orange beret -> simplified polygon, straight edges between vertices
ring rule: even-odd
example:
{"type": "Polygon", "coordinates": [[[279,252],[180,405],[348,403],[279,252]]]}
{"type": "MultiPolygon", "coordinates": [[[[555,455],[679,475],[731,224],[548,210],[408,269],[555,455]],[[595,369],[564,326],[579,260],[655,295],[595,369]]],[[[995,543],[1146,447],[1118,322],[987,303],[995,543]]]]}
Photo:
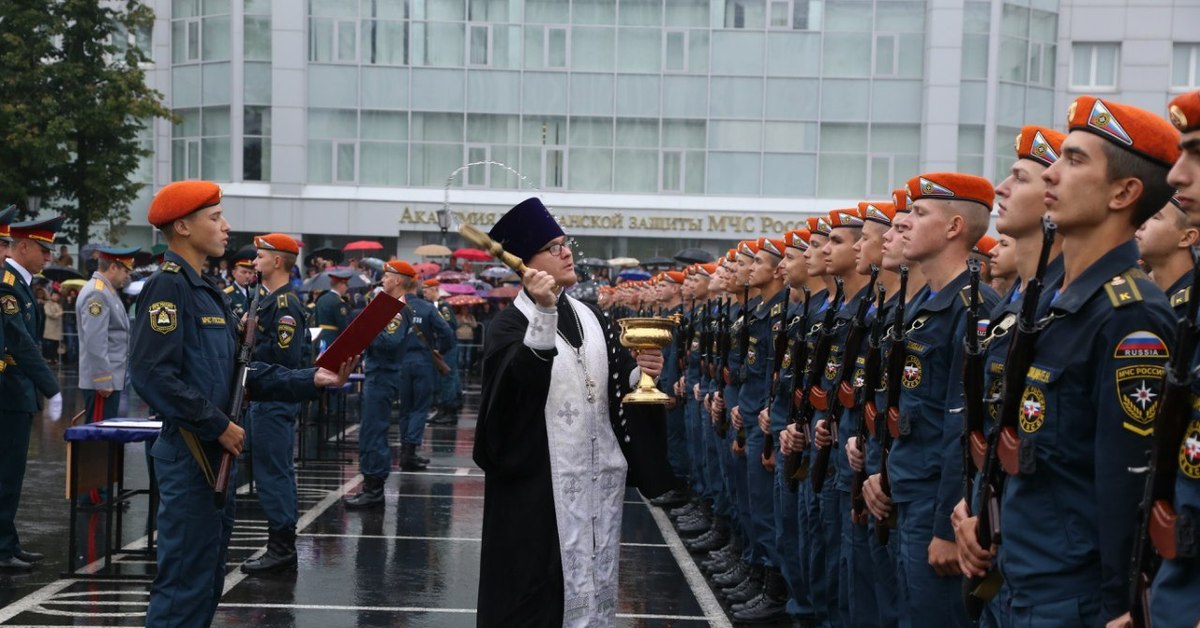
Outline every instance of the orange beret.
{"type": "Polygon", "coordinates": [[[221,202],[222,192],[218,185],[210,181],[189,180],[173,182],[165,186],[153,197],[149,209],[147,219],[150,224],[160,228],[201,209],[217,205],[221,202]]]}
{"type": "Polygon", "coordinates": [[[906,187],[896,189],[892,193],[892,202],[896,213],[905,213],[911,211],[909,207],[909,200],[906,187]]]}
{"type": "Polygon", "coordinates": [[[424,280],[424,287],[438,287],[441,283],[436,279],[431,279],[424,280]]]}
{"type": "Polygon", "coordinates": [[[909,180],[907,185],[908,195],[910,202],[925,198],[944,200],[959,200],[975,202],[991,210],[994,200],[994,188],[990,181],[982,177],[959,173],[943,172],[922,174],[909,180]]]}
{"type": "Polygon", "coordinates": [[[723,259],[727,262],[735,262],[738,249],[736,247],[729,249],[723,259]]]}
{"type": "Polygon", "coordinates": [[[759,250],[759,245],[757,240],[747,240],[741,242],[738,247],[738,253],[751,257],[755,256],[759,250]]]}
{"type": "Polygon", "coordinates": [[[1068,125],[1071,131],[1079,130],[1093,133],[1123,148],[1161,165],[1171,167],[1179,156],[1179,133],[1175,127],[1159,116],[1133,106],[1111,101],[1107,102],[1092,96],[1080,96],[1068,108],[1068,125]]]}
{"type": "Polygon", "coordinates": [[[782,259],[784,253],[783,252],[786,247],[785,241],[782,239],[773,239],[764,237],[759,239],[757,243],[761,251],[765,251],[782,259]]]}
{"type": "Polygon", "coordinates": [[[384,271],[396,273],[412,277],[416,277],[417,273],[414,267],[409,262],[402,260],[392,260],[384,264],[384,271]]]}
{"type": "Polygon", "coordinates": [[[716,273],[717,268],[717,264],[715,262],[711,263],[699,264],[700,272],[700,276],[706,277],[710,277],[716,273]]]}
{"type": "Polygon", "coordinates": [[[1200,90],[1182,94],[1171,100],[1168,109],[1170,121],[1181,133],[1185,133],[1200,130],[1200,90]]]}
{"type": "Polygon", "coordinates": [[[895,206],[891,203],[885,202],[866,202],[864,203],[859,203],[859,211],[865,221],[875,222],[890,227],[895,218],[896,212],[895,206]]]}
{"type": "Polygon", "coordinates": [[[294,254],[299,254],[300,243],[290,236],[280,233],[272,233],[254,237],[255,248],[294,254]]]}
{"type": "Polygon", "coordinates": [[[676,284],[681,284],[684,282],[685,276],[683,272],[679,271],[666,271],[664,274],[667,281],[676,284]]]}
{"type": "Polygon", "coordinates": [[[809,247],[810,230],[805,229],[799,229],[790,231],[785,234],[784,239],[786,246],[797,249],[801,251],[806,251],[809,247]]]}
{"type": "Polygon", "coordinates": [[[858,228],[862,227],[864,221],[858,212],[858,207],[853,208],[848,208],[836,209],[829,212],[828,217],[829,226],[833,229],[847,227],[854,227],[858,228]]]}
{"type": "Polygon", "coordinates": [[[815,220],[815,228],[811,228],[810,231],[813,236],[818,235],[828,237],[832,230],[832,229],[827,216],[818,216],[815,220]]]}
{"type": "Polygon", "coordinates": [[[998,241],[994,238],[988,235],[983,235],[978,241],[973,248],[973,252],[984,255],[989,255],[993,248],[997,245],[998,241]]]}
{"type": "Polygon", "coordinates": [[[1033,125],[1026,125],[1015,138],[1014,147],[1018,159],[1028,159],[1048,167],[1054,163],[1059,157],[1065,134],[1049,128],[1033,125]]]}

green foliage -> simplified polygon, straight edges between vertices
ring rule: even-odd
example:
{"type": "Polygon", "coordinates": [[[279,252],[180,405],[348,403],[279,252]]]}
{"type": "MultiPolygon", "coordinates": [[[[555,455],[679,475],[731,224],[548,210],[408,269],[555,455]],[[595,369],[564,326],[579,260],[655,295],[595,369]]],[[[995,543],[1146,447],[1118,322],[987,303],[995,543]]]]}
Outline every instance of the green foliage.
{"type": "Polygon", "coordinates": [[[144,184],[135,178],[141,159],[151,154],[137,136],[155,117],[172,118],[159,93],[146,86],[142,64],[150,61],[143,50],[129,43],[130,33],[149,32],[155,14],[139,0],[100,2],[93,0],[0,0],[0,93],[6,94],[0,105],[0,199],[14,199],[19,205],[30,196],[41,196],[44,208],[56,210],[67,216],[67,237],[81,245],[87,242],[91,226],[104,223],[117,230],[128,220],[128,208],[144,184]]]}

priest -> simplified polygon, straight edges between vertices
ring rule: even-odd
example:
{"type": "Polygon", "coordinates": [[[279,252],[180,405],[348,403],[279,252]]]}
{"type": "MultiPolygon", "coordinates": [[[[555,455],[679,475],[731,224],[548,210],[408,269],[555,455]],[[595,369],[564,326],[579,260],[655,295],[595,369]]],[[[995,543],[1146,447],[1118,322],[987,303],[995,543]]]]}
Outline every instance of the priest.
{"type": "Polygon", "coordinates": [[[563,290],[576,282],[572,252],[560,226],[537,198],[531,198],[510,209],[488,234],[528,266],[514,304],[497,315],[485,334],[482,397],[473,456],[486,475],[477,626],[612,626],[616,612],[622,506],[627,483],[651,498],[670,490],[674,478],[666,458],[665,408],[658,405],[622,405],[621,398],[634,387],[642,371],[657,377],[663,362],[660,350],[628,351],[620,346],[618,333],[596,307],[567,296],[563,290]]]}

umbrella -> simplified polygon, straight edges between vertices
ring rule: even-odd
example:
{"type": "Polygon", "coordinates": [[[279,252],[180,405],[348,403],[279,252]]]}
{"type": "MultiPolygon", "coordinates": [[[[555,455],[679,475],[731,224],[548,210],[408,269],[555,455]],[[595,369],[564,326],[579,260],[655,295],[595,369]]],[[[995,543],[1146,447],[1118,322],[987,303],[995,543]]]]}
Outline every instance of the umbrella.
{"type": "Polygon", "coordinates": [[[383,271],[384,261],[378,258],[372,257],[365,257],[360,260],[360,264],[365,267],[375,271],[383,271]]]}
{"type": "Polygon", "coordinates": [[[482,304],[486,301],[479,296],[462,294],[450,297],[446,301],[452,306],[466,306],[482,304]]]}
{"type": "Polygon", "coordinates": [[[640,263],[636,258],[626,257],[618,257],[609,260],[608,264],[615,267],[622,268],[637,267],[640,263]]]}
{"type": "Polygon", "coordinates": [[[144,279],[132,282],[122,290],[123,293],[131,296],[135,296],[139,295],[143,288],[146,280],[144,279]]]}
{"type": "Polygon", "coordinates": [[[513,285],[506,285],[491,289],[486,295],[487,298],[503,298],[510,299],[514,298],[519,294],[520,288],[513,285]]]}
{"type": "Polygon", "coordinates": [[[699,264],[708,263],[714,261],[714,255],[701,249],[695,248],[687,248],[679,251],[674,255],[674,259],[681,263],[686,264],[698,263],[699,264]]]}
{"type": "MultiPolygon", "coordinates": [[[[328,271],[320,273],[316,276],[305,281],[299,289],[300,292],[309,292],[329,290],[331,287],[331,282],[328,271]]],[[[369,284],[357,273],[353,273],[348,280],[348,287],[352,289],[357,288],[365,288],[369,284]]]]}
{"type": "Polygon", "coordinates": [[[609,262],[602,259],[591,257],[587,257],[574,261],[576,267],[594,267],[605,268],[609,266],[609,262]]]}
{"type": "Polygon", "coordinates": [[[648,272],[638,269],[630,269],[619,272],[618,277],[623,280],[645,280],[650,278],[651,276],[648,272]]]}
{"type": "Polygon", "coordinates": [[[451,250],[446,246],[438,244],[426,244],[417,247],[414,251],[415,255],[430,257],[442,257],[451,255],[451,250]]]}
{"type": "Polygon", "coordinates": [[[41,275],[52,282],[57,282],[61,283],[70,279],[83,279],[82,274],[72,268],[47,266],[42,270],[41,275]]]}
{"type": "Polygon", "coordinates": [[[447,293],[459,295],[464,294],[475,295],[475,289],[473,286],[465,284],[456,284],[450,283],[448,284],[443,284],[439,287],[447,293]]]}
{"type": "Polygon", "coordinates": [[[422,262],[417,264],[413,265],[414,269],[421,277],[429,277],[435,275],[440,270],[441,266],[433,262],[422,262]]]}
{"type": "Polygon", "coordinates": [[[338,249],[329,247],[324,247],[313,250],[305,257],[305,265],[312,265],[315,258],[319,257],[326,260],[329,260],[335,263],[340,263],[344,258],[342,251],[338,249]]]}
{"type": "Polygon", "coordinates": [[[442,282],[461,282],[474,278],[471,274],[459,271],[447,270],[448,271],[443,271],[437,274],[437,279],[442,282]]]}
{"type": "Polygon", "coordinates": [[[463,285],[468,285],[474,288],[477,292],[481,289],[484,292],[491,289],[491,285],[483,281],[475,279],[474,279],[463,282],[463,285]]]}
{"type": "Polygon", "coordinates": [[[344,251],[356,251],[377,250],[381,250],[384,248],[382,244],[376,241],[364,240],[349,242],[341,249],[344,251]]]}
{"type": "Polygon", "coordinates": [[[81,288],[86,284],[86,280],[82,279],[68,279],[68,280],[61,282],[61,289],[74,288],[81,288]]]}
{"type": "Polygon", "coordinates": [[[567,293],[574,298],[591,303],[596,303],[598,299],[599,287],[606,284],[595,281],[582,281],[567,289],[567,293]]]}
{"type": "Polygon", "coordinates": [[[485,270],[480,273],[480,276],[486,278],[491,279],[504,280],[510,278],[517,279],[517,274],[505,266],[496,266],[485,270]]]}
{"type": "Polygon", "coordinates": [[[459,248],[452,253],[452,257],[472,261],[488,261],[492,260],[492,256],[486,252],[479,249],[471,248],[459,248]]]}
{"type": "Polygon", "coordinates": [[[676,265],[676,261],[670,258],[658,257],[653,257],[647,260],[643,260],[641,265],[649,270],[660,269],[667,269],[672,268],[676,265]]]}

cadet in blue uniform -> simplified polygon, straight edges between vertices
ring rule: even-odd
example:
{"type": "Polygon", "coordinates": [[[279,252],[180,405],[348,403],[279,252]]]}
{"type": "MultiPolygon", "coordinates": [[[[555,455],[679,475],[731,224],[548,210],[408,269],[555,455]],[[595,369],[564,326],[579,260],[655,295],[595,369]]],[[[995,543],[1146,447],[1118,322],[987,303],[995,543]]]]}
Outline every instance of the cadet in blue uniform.
{"type": "MultiPolygon", "coordinates": [[[[955,173],[932,173],[912,178],[907,185],[912,210],[897,222],[903,226],[904,257],[919,263],[929,285],[905,311],[908,329],[898,432],[887,464],[898,525],[892,542],[897,544],[897,586],[900,625],[966,626],[968,622],[962,602],[957,549],[951,521],[952,510],[961,498],[961,453],[962,419],[949,411],[961,406],[962,351],[968,295],[966,262],[973,246],[987,229],[994,195],[993,185],[983,178],[955,173]]],[[[979,287],[984,311],[989,311],[998,298],[988,287],[979,287]]],[[[874,513],[889,512],[891,507],[877,503],[871,507],[874,513]]]]}
{"type": "Polygon", "coordinates": [[[42,397],[48,397],[47,413],[50,420],[59,420],[62,410],[62,398],[56,377],[48,367],[42,354],[39,332],[43,319],[30,286],[33,274],[39,273],[50,259],[51,244],[64,219],[57,217],[46,221],[12,224],[10,232],[13,241],[0,280],[0,325],[4,330],[4,376],[0,383],[0,399],[4,400],[0,410],[0,457],[0,572],[24,572],[32,570],[32,564],[43,559],[42,554],[24,550],[21,546],[15,522],[23,484],[33,415],[42,409],[42,397]]]}
{"type": "Polygon", "coordinates": [[[224,290],[231,312],[236,320],[240,321],[247,312],[255,289],[255,270],[256,248],[248,246],[239,250],[233,257],[233,266],[231,270],[231,283],[224,290]]]}
{"type": "MultiPolygon", "coordinates": [[[[346,508],[355,509],[384,505],[384,485],[391,470],[391,455],[388,439],[393,403],[400,400],[401,369],[408,332],[408,317],[401,313],[371,342],[366,351],[364,369],[365,375],[359,437],[360,470],[364,478],[363,491],[345,501],[346,508]]],[[[402,298],[416,280],[417,273],[410,263],[402,260],[386,262],[383,272],[382,292],[374,298],[402,298]]]]}
{"type": "MultiPolygon", "coordinates": [[[[297,488],[293,459],[295,423],[301,409],[300,403],[292,401],[253,401],[248,410],[248,446],[259,502],[268,523],[268,543],[266,554],[242,564],[241,571],[250,574],[263,573],[294,567],[296,563],[297,488]]],[[[286,234],[274,233],[256,237],[254,243],[257,250],[253,270],[260,274],[262,283],[253,286],[260,293],[253,360],[276,365],[289,369],[300,369],[308,366],[311,353],[303,325],[304,307],[292,289],[290,274],[299,253],[300,243],[286,234]]]]}
{"type": "MultiPolygon", "coordinates": [[[[226,552],[234,521],[234,491],[232,486],[222,510],[214,506],[214,481],[223,451],[235,456],[241,453],[245,431],[227,418],[237,347],[237,326],[219,289],[197,272],[206,256],[222,256],[230,227],[222,215],[220,187],[204,180],[171,183],[158,192],[149,206],[148,221],[164,233],[169,247],[161,267],[147,282],[138,298],[138,318],[132,330],[131,374],[137,392],[163,421],[163,428],[151,451],[159,491],[157,569],[146,617],[147,627],[203,627],[211,623],[224,584],[226,552]]],[[[259,401],[316,398],[319,387],[343,384],[353,364],[350,360],[337,374],[321,369],[290,370],[274,365],[252,363],[248,375],[251,396],[259,401]]]]}
{"type": "Polygon", "coordinates": [[[332,287],[318,298],[315,307],[315,323],[321,330],[317,338],[315,349],[318,355],[336,339],[349,323],[349,309],[345,298],[348,288],[348,280],[352,275],[352,271],[346,269],[326,270],[332,287]]]}
{"type": "Polygon", "coordinates": [[[1166,298],[1138,268],[1134,231],[1172,196],[1165,177],[1178,152],[1178,134],[1166,121],[1134,107],[1084,96],[1075,100],[1068,111],[1069,134],[1063,142],[1061,157],[1043,173],[1049,217],[1063,237],[1063,280],[1047,286],[1039,305],[1041,331],[1026,378],[1016,446],[1002,498],[1002,539],[997,557],[1011,595],[1011,626],[1096,626],[1128,610],[1130,557],[1144,478],[1129,470],[1145,466],[1151,438],[1173,321],[1166,298]]]}
{"type": "MultiPolygon", "coordinates": [[[[462,384],[459,368],[459,352],[457,344],[442,356],[450,371],[443,375],[439,374],[434,404],[436,412],[429,420],[429,424],[446,426],[457,424],[459,412],[462,406],[462,384]]],[[[441,297],[440,280],[430,279],[424,283],[424,298],[434,305],[438,313],[452,330],[456,330],[458,326],[452,307],[441,297]]]]}
{"type": "MultiPolygon", "coordinates": [[[[668,461],[675,474],[678,484],[676,488],[655,499],[652,503],[666,507],[680,506],[687,502],[688,496],[686,491],[688,471],[690,460],[685,432],[684,406],[680,397],[676,395],[676,386],[681,375],[679,361],[681,357],[681,348],[679,344],[686,321],[682,318],[672,342],[663,348],[664,360],[663,372],[658,381],[658,387],[671,398],[667,405],[667,425],[668,461]]],[[[667,271],[660,274],[656,280],[659,305],[662,309],[662,316],[684,315],[681,294],[684,275],[681,271],[667,271]]],[[[694,519],[694,526],[705,530],[711,522],[705,518],[694,519]]]]}
{"type": "Polygon", "coordinates": [[[1138,228],[1136,235],[1140,258],[1149,271],[1149,276],[1167,296],[1176,316],[1183,316],[1186,311],[1191,289],[1193,260],[1191,250],[1200,240],[1200,229],[1189,226],[1187,216],[1177,200],[1173,198],[1163,208],[1138,228]]]}
{"type": "Polygon", "coordinates": [[[407,306],[401,312],[406,330],[400,376],[400,399],[401,469],[408,471],[417,471],[426,469],[426,464],[418,458],[416,451],[421,445],[428,415],[435,391],[435,369],[431,351],[436,350],[444,355],[456,345],[455,335],[432,303],[416,296],[417,282],[413,281],[408,287],[407,306]]]}

